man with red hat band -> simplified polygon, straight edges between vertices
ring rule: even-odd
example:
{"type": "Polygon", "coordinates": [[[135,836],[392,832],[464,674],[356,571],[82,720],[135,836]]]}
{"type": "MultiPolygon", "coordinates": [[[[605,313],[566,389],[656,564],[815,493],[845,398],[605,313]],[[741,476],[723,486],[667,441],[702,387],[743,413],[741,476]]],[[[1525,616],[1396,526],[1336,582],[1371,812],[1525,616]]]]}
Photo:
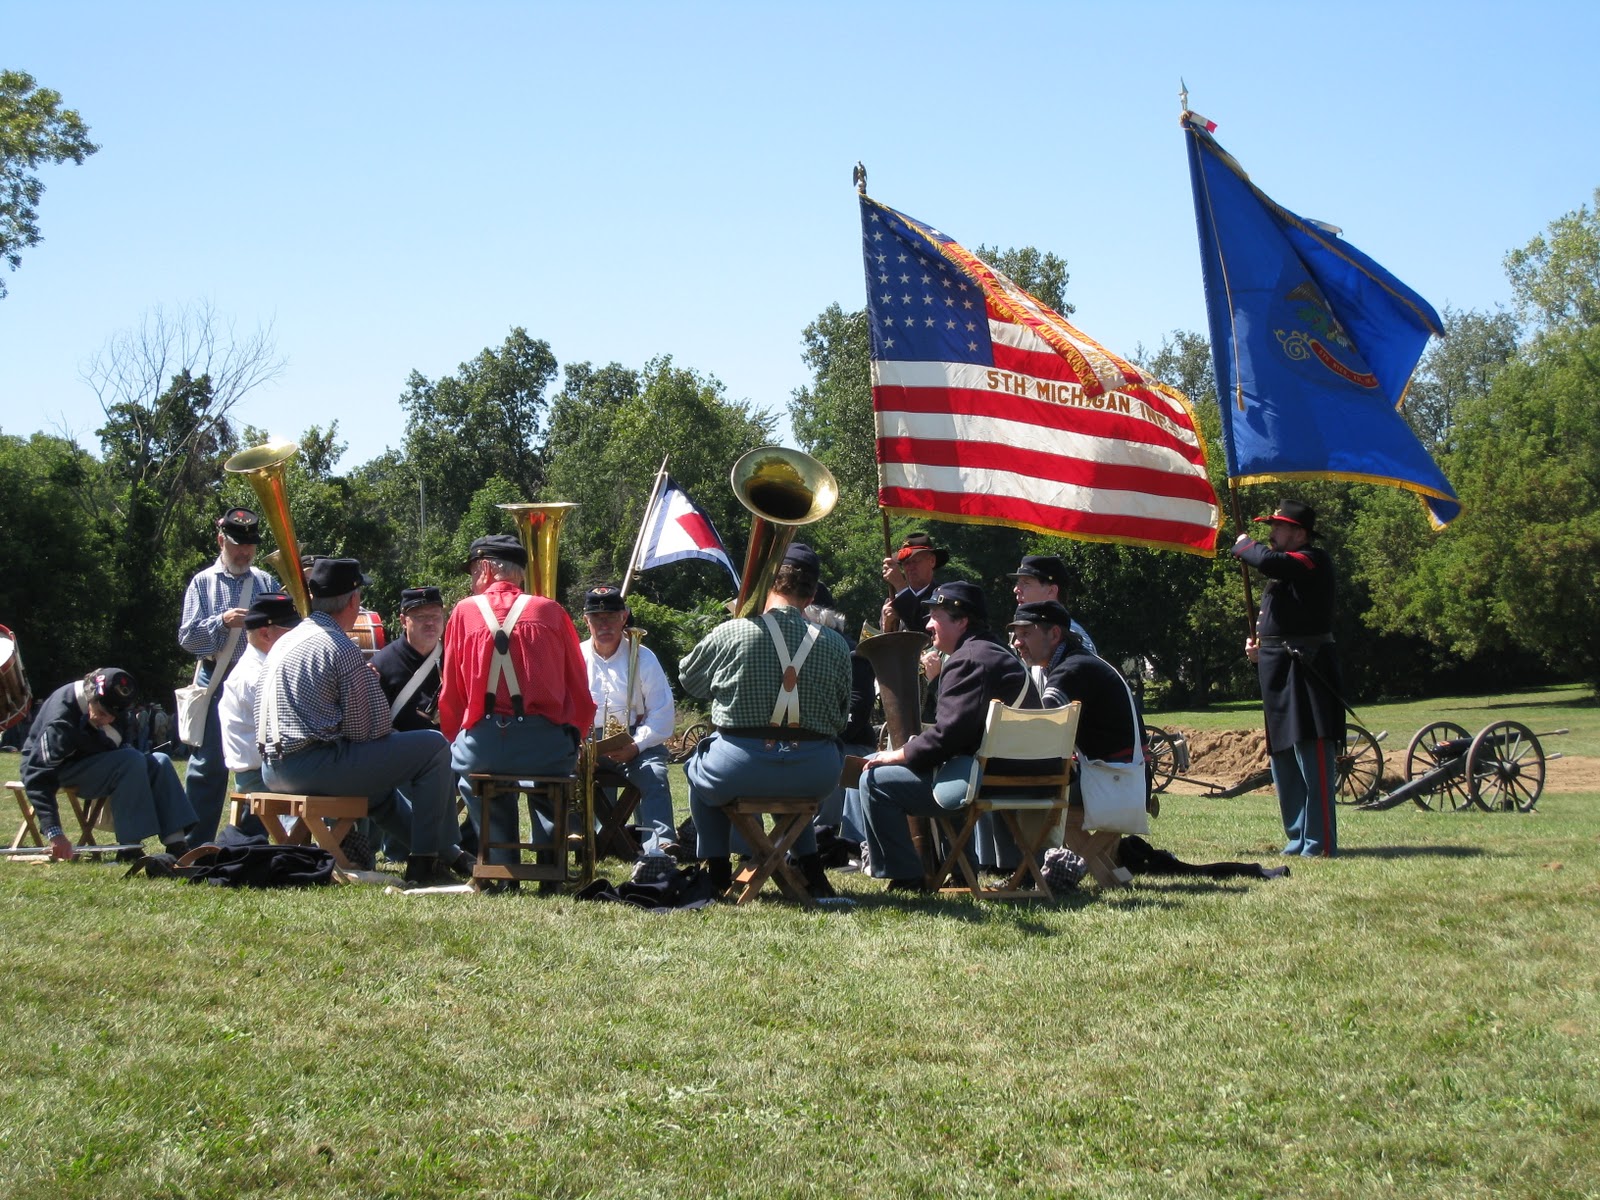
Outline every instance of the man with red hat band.
{"type": "MultiPolygon", "coordinates": [[[[481,840],[486,835],[494,842],[516,842],[518,817],[506,804],[496,805],[494,829],[484,830],[481,801],[465,777],[473,773],[531,776],[570,775],[576,764],[582,732],[591,726],[595,710],[574,625],[559,603],[522,591],[528,559],[520,540],[507,534],[476,539],[466,565],[471,574],[473,594],[456,605],[446,626],[439,708],[439,729],[451,743],[451,764],[481,840]]],[[[567,833],[555,830],[547,814],[532,814],[546,839],[567,833]]],[[[492,862],[509,863],[514,851],[494,850],[492,862]]],[[[536,828],[530,841],[541,841],[536,828]]]]}
{"type": "Polygon", "coordinates": [[[180,646],[199,660],[194,680],[196,686],[211,687],[201,742],[191,748],[184,790],[196,815],[192,838],[196,845],[211,841],[216,833],[227,793],[229,770],[226,764],[218,709],[223,681],[245,653],[244,620],[255,596],[282,591],[271,575],[252,565],[261,539],[258,515],[246,508],[231,508],[217,522],[218,559],[191,579],[186,589],[178,633],[180,646]]]}
{"type": "Polygon", "coordinates": [[[20,776],[53,859],[72,859],[77,852],[61,827],[56,796],[59,787],[74,787],[85,801],[108,795],[117,841],[133,845],[158,834],[169,853],[183,854],[188,848],[184,834],[195,818],[168,755],[158,752],[142,753],[130,744],[131,728],[129,713],[135,688],[131,676],[116,667],[103,667],[89,673],[84,679],[59,688],[44,700],[23,745],[20,776]]]}
{"type": "Polygon", "coordinates": [[[1300,501],[1283,500],[1271,516],[1254,518],[1270,525],[1270,543],[1265,545],[1241,532],[1231,552],[1270,579],[1263,591],[1255,637],[1247,640],[1246,655],[1257,664],[1264,705],[1272,771],[1287,839],[1283,854],[1326,857],[1336,853],[1337,752],[1346,734],[1342,683],[1333,635],[1336,583],[1332,558],[1312,541],[1318,537],[1315,510],[1300,501]]]}
{"type": "Polygon", "coordinates": [[[882,573],[884,580],[896,591],[884,604],[881,615],[882,629],[887,632],[903,629],[918,630],[925,621],[923,606],[934,590],[934,572],[944,566],[949,557],[948,551],[935,545],[929,535],[921,531],[908,534],[894,555],[883,560],[882,573]]]}

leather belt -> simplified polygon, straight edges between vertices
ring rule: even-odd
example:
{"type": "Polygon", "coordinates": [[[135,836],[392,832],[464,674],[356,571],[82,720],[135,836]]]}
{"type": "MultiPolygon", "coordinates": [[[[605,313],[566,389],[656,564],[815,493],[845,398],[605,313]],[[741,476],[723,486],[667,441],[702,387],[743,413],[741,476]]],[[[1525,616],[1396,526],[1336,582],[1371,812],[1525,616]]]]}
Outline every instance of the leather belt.
{"type": "Polygon", "coordinates": [[[799,727],[781,726],[735,727],[715,726],[716,732],[728,737],[781,742],[812,741],[831,741],[836,740],[834,736],[799,727]]]}
{"type": "Polygon", "coordinates": [[[1257,638],[1258,645],[1274,648],[1288,646],[1303,650],[1334,643],[1333,633],[1323,633],[1321,634],[1280,636],[1276,635],[1264,635],[1257,638]]]}

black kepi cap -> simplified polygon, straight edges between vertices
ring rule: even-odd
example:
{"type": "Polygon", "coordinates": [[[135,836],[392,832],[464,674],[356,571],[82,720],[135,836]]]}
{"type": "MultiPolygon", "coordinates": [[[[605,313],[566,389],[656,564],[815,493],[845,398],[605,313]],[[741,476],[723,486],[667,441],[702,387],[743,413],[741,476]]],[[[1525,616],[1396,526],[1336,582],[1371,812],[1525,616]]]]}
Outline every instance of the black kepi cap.
{"type": "Polygon", "coordinates": [[[939,584],[924,605],[927,609],[941,608],[960,616],[987,622],[988,617],[986,601],[981,589],[974,584],[964,581],[939,584]]]}
{"type": "Polygon", "coordinates": [[[1030,577],[1062,589],[1067,586],[1067,569],[1062,559],[1053,555],[1025,555],[1017,571],[1009,574],[1011,578],[1030,577]]]}
{"type": "Polygon", "coordinates": [[[586,591],[583,613],[622,612],[627,608],[626,601],[618,587],[604,583],[586,591]]]}
{"type": "Polygon", "coordinates": [[[218,530],[230,541],[237,544],[258,544],[261,540],[259,519],[253,511],[240,507],[236,507],[228,510],[217,522],[218,530]]]}
{"type": "Polygon", "coordinates": [[[1029,602],[1019,605],[1008,627],[1049,624],[1069,628],[1072,620],[1070,613],[1060,602],[1053,600],[1029,602]]]}
{"type": "Polygon", "coordinates": [[[472,542],[466,562],[463,569],[470,570],[472,563],[488,558],[513,563],[526,569],[528,560],[526,550],[518,538],[512,535],[501,534],[482,537],[472,542]]]}
{"type": "Polygon", "coordinates": [[[101,667],[91,673],[87,681],[89,696],[103,707],[115,713],[124,712],[131,704],[135,689],[132,677],[124,670],[114,667],[101,667]]]}
{"type": "Polygon", "coordinates": [[[309,594],[316,597],[340,596],[369,586],[369,580],[362,572],[359,560],[347,558],[318,558],[305,575],[309,594]]]}
{"type": "Polygon", "coordinates": [[[299,623],[301,618],[289,596],[282,593],[265,593],[255,597],[244,619],[245,628],[249,630],[272,626],[291,628],[299,623]]]}
{"type": "Polygon", "coordinates": [[[420,586],[402,590],[400,598],[400,612],[403,614],[416,608],[431,605],[443,607],[444,602],[441,589],[435,586],[420,586]]]}

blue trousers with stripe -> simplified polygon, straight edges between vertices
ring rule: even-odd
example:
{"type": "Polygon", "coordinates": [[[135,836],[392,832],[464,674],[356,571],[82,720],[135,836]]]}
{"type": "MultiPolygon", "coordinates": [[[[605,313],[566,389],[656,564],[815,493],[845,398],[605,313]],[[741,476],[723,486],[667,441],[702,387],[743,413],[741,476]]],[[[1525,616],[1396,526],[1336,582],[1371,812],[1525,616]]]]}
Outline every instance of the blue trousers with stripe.
{"type": "Polygon", "coordinates": [[[1309,856],[1333,856],[1337,851],[1335,795],[1337,790],[1336,743],[1326,738],[1296,742],[1291,748],[1274,752],[1269,759],[1287,840],[1283,854],[1309,856]]]}

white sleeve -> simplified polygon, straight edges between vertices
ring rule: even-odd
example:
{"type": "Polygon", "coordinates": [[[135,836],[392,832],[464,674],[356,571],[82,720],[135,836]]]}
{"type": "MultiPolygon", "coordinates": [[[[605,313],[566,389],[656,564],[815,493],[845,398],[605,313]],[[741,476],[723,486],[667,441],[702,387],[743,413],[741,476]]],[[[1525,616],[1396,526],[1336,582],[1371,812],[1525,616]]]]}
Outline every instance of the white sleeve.
{"type": "Polygon", "coordinates": [[[642,751],[664,743],[675,731],[675,708],[670,686],[657,657],[648,648],[640,647],[638,668],[639,674],[638,684],[640,700],[645,710],[644,718],[634,733],[635,742],[642,751]]]}

